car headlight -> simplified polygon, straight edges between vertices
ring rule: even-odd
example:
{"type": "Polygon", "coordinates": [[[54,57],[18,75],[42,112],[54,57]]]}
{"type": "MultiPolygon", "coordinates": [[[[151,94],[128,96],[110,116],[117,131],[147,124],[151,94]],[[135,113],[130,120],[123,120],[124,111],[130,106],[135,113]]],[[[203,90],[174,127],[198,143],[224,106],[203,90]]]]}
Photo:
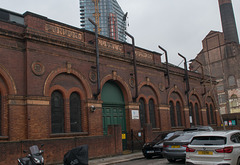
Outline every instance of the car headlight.
{"type": "Polygon", "coordinates": [[[34,158],[34,162],[38,164],[40,164],[40,160],[36,158],[34,158]]]}

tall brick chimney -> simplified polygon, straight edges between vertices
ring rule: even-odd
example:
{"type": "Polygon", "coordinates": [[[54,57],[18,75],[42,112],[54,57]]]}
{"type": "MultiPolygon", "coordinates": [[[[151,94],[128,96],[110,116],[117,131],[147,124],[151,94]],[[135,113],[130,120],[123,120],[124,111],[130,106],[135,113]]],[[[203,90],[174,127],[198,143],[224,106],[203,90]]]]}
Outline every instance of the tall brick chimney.
{"type": "Polygon", "coordinates": [[[235,42],[239,44],[238,34],[237,31],[235,19],[233,11],[232,3],[231,0],[218,0],[219,4],[220,11],[222,24],[223,33],[224,33],[225,40],[232,42],[235,42]]]}

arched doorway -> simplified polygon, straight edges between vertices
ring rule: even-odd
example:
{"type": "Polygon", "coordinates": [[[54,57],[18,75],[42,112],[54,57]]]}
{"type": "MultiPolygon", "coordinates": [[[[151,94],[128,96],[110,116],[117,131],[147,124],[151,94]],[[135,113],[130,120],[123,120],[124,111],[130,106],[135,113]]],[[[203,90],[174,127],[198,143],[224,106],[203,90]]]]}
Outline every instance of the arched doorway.
{"type": "Polygon", "coordinates": [[[127,147],[126,128],[125,108],[125,104],[123,94],[121,90],[117,84],[113,81],[109,81],[105,83],[102,89],[101,98],[101,99],[103,102],[102,108],[103,128],[104,134],[107,134],[107,131],[108,125],[121,125],[123,137],[123,149],[124,151],[127,147]]]}

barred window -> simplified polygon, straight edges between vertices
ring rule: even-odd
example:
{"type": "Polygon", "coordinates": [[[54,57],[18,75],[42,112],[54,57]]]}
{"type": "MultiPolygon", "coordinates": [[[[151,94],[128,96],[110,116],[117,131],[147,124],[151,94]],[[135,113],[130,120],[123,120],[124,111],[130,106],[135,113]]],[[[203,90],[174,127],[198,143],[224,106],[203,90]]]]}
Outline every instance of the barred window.
{"type": "Polygon", "coordinates": [[[212,104],[210,104],[210,110],[211,120],[211,124],[214,124],[215,123],[214,118],[214,112],[212,104]]]}
{"type": "Polygon", "coordinates": [[[172,101],[170,101],[169,105],[170,103],[170,114],[171,126],[174,127],[176,126],[175,119],[174,105],[172,101]]]}
{"type": "Polygon", "coordinates": [[[225,93],[221,93],[223,94],[219,94],[218,97],[219,104],[223,104],[226,103],[226,97],[225,93]]]}
{"type": "Polygon", "coordinates": [[[191,116],[192,122],[193,123],[194,123],[193,110],[193,105],[191,101],[189,108],[189,116],[191,116]]]}
{"type": "Polygon", "coordinates": [[[223,92],[224,90],[224,86],[222,85],[220,85],[215,88],[217,88],[217,92],[223,92]]]}
{"type": "Polygon", "coordinates": [[[210,124],[210,114],[208,104],[206,104],[206,108],[207,118],[208,124],[210,124]]]}
{"type": "Polygon", "coordinates": [[[62,93],[59,91],[54,91],[51,96],[51,121],[52,133],[64,133],[64,106],[62,93]]]}
{"type": "Polygon", "coordinates": [[[230,76],[229,75],[228,80],[229,87],[235,86],[236,84],[235,77],[234,76],[230,76]]]}
{"type": "Polygon", "coordinates": [[[140,118],[141,127],[142,129],[146,121],[145,112],[145,103],[143,98],[140,98],[139,102],[140,102],[139,108],[140,118]]]}
{"type": "Polygon", "coordinates": [[[152,128],[156,128],[155,113],[155,107],[153,99],[150,99],[149,102],[149,111],[150,119],[150,123],[152,123],[152,128]]]}
{"type": "Polygon", "coordinates": [[[197,103],[195,103],[195,108],[196,120],[196,124],[199,125],[200,125],[200,121],[199,112],[199,108],[197,103]]]}
{"type": "Polygon", "coordinates": [[[80,132],[82,131],[81,116],[81,102],[80,97],[78,93],[75,92],[71,94],[70,99],[70,120],[71,128],[71,132],[80,132]]]}
{"type": "Polygon", "coordinates": [[[177,102],[176,105],[177,116],[178,126],[182,126],[182,122],[181,113],[181,107],[180,102],[177,102]]]}
{"type": "Polygon", "coordinates": [[[238,106],[238,99],[237,95],[233,94],[235,95],[232,95],[229,101],[230,101],[230,108],[237,108],[238,106]]]}

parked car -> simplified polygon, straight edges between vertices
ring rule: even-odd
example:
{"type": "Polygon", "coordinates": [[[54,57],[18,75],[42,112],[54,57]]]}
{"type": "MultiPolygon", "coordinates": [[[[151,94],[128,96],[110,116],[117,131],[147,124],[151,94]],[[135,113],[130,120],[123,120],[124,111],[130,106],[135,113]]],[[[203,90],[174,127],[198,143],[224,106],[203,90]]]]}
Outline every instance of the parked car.
{"type": "Polygon", "coordinates": [[[199,164],[208,164],[215,165],[219,164],[230,165],[240,165],[240,130],[231,130],[229,131],[219,131],[207,132],[197,135],[195,135],[186,149],[186,164],[188,165],[199,164]]]}
{"type": "Polygon", "coordinates": [[[145,158],[150,159],[154,156],[162,157],[163,142],[167,140],[176,138],[177,137],[184,132],[182,131],[176,131],[168,133],[165,134],[161,134],[155,138],[152,142],[146,143],[143,145],[142,152],[145,158]]]}
{"type": "Polygon", "coordinates": [[[190,142],[193,136],[199,133],[199,131],[187,131],[185,132],[179,136],[175,138],[170,140],[164,141],[163,146],[163,152],[162,150],[163,157],[168,158],[166,159],[170,162],[174,162],[179,159],[184,160],[185,160],[186,156],[186,150],[187,146],[190,142]]]}
{"type": "Polygon", "coordinates": [[[182,130],[184,131],[214,131],[214,129],[210,126],[192,126],[192,127],[182,130]]]}

